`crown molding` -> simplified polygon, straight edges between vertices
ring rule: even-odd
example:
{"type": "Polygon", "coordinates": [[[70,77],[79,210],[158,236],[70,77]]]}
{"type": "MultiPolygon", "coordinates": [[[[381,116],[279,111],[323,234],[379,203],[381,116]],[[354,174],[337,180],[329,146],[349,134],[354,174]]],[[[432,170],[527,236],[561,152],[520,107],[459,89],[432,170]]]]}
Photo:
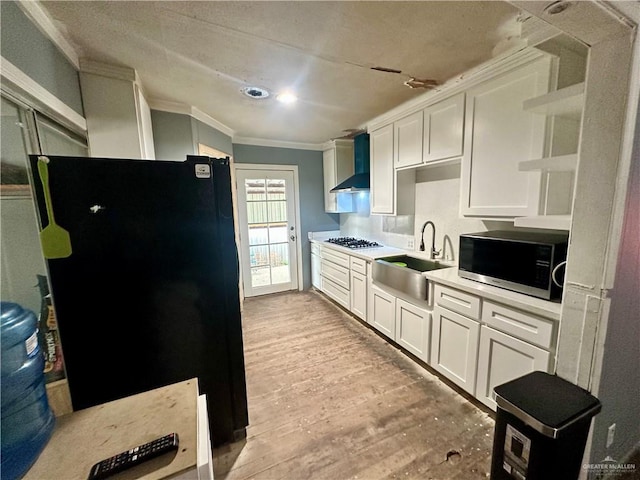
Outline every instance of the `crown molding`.
{"type": "Polygon", "coordinates": [[[79,64],[79,69],[81,73],[93,74],[116,79],[128,81],[134,83],[138,83],[139,81],[136,70],[131,68],[116,66],[82,58],[79,64]]]}
{"type": "Polygon", "coordinates": [[[221,132],[233,138],[235,131],[226,125],[222,123],[195,107],[186,104],[154,98],[149,98],[148,102],[151,109],[161,111],[191,116],[192,117],[221,132]]]}
{"type": "Polygon", "coordinates": [[[234,136],[235,132],[234,130],[195,107],[191,107],[191,111],[190,115],[194,118],[214,128],[230,137],[234,136]]]}
{"type": "Polygon", "coordinates": [[[32,22],[45,36],[51,40],[54,44],[73,65],[78,71],[79,67],[79,57],[76,50],[60,30],[56,27],[51,18],[41,5],[39,1],[32,0],[30,1],[18,1],[16,2],[19,7],[32,22]]]}
{"type": "Polygon", "coordinates": [[[2,85],[29,104],[75,131],[79,131],[86,132],[87,128],[86,119],[66,104],[35,81],[5,58],[1,56],[1,66],[0,73],[2,85]]]}
{"type": "Polygon", "coordinates": [[[299,142],[285,141],[267,139],[248,137],[236,136],[232,139],[234,144],[280,148],[304,150],[321,151],[325,150],[324,143],[303,143],[299,142]]]}
{"type": "Polygon", "coordinates": [[[152,110],[155,110],[178,114],[191,115],[191,108],[189,105],[155,98],[149,98],[148,101],[149,105],[152,110]]]}

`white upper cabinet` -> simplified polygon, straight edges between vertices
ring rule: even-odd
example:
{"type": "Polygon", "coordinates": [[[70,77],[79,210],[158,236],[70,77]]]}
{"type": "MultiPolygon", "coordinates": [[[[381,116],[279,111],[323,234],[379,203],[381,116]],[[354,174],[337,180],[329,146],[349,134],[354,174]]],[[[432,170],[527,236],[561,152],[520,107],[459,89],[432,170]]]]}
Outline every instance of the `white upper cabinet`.
{"type": "Polygon", "coordinates": [[[521,161],[544,157],[546,117],[523,110],[523,101],[549,92],[553,59],[546,56],[535,61],[468,89],[466,102],[464,143],[465,147],[462,164],[461,193],[461,214],[466,216],[514,218],[520,216],[537,215],[540,209],[541,183],[542,174],[538,171],[519,171],[519,165],[521,161]]]}
{"type": "Polygon", "coordinates": [[[325,201],[325,211],[329,213],[349,212],[353,211],[352,196],[349,194],[343,194],[331,193],[330,190],[347,178],[354,174],[354,153],[352,140],[333,140],[330,148],[323,152],[324,199],[325,201]]]}
{"type": "Polygon", "coordinates": [[[423,112],[420,111],[399,120],[394,123],[394,139],[395,167],[398,168],[416,166],[422,163],[423,158],[423,112]]]}
{"type": "Polygon", "coordinates": [[[377,130],[370,132],[370,173],[371,177],[370,190],[370,201],[371,213],[388,214],[394,214],[394,197],[395,193],[393,160],[394,148],[393,138],[394,134],[393,125],[388,125],[377,130]]]}
{"type": "Polygon", "coordinates": [[[464,111],[465,96],[463,92],[426,108],[424,112],[423,156],[422,161],[427,163],[459,157],[463,155],[464,111]]]}
{"type": "Polygon", "coordinates": [[[409,215],[414,213],[415,205],[415,169],[397,171],[394,167],[394,125],[390,124],[370,132],[370,205],[372,214],[403,215],[409,215]]]}

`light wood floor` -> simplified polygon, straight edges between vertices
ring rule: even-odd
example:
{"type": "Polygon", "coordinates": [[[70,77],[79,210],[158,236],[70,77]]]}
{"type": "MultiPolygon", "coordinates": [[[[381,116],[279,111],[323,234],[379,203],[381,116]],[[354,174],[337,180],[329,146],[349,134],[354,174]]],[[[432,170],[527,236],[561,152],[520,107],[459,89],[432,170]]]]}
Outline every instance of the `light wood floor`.
{"type": "Polygon", "coordinates": [[[215,480],[258,479],[379,479],[383,478],[472,480],[489,478],[494,421],[488,413],[471,403],[377,335],[374,331],[347,314],[319,293],[312,291],[280,294],[248,299],[245,303],[243,317],[249,416],[250,420],[246,440],[214,450],[215,480]]]}

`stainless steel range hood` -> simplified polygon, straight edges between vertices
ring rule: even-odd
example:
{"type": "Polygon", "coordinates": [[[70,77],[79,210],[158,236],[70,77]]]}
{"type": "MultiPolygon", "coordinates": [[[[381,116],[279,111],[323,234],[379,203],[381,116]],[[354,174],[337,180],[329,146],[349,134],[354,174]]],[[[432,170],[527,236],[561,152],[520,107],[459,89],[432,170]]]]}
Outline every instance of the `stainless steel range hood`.
{"type": "Polygon", "coordinates": [[[363,191],[368,191],[370,187],[369,158],[369,134],[363,133],[354,137],[354,170],[355,174],[340,183],[329,191],[333,193],[353,193],[363,191]]]}

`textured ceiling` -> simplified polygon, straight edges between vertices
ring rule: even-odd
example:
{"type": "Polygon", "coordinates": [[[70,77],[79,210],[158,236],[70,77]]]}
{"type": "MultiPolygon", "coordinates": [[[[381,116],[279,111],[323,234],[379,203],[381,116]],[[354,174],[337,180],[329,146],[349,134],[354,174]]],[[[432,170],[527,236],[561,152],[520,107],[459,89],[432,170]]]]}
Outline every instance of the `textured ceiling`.
{"type": "Polygon", "coordinates": [[[317,144],[343,135],[343,130],[354,128],[425,91],[421,89],[410,89],[402,84],[411,76],[445,81],[491,58],[494,47],[515,31],[518,10],[506,2],[463,1],[287,2],[202,1],[198,2],[62,1],[44,1],[42,5],[59,28],[76,48],[81,58],[136,69],[148,97],[193,106],[231,128],[236,136],[317,144]],[[274,94],[284,89],[295,90],[300,100],[293,106],[282,105],[273,98],[252,100],[242,94],[240,89],[249,85],[265,88],[274,94]],[[373,71],[370,67],[382,67],[400,70],[402,74],[373,71]]]}

